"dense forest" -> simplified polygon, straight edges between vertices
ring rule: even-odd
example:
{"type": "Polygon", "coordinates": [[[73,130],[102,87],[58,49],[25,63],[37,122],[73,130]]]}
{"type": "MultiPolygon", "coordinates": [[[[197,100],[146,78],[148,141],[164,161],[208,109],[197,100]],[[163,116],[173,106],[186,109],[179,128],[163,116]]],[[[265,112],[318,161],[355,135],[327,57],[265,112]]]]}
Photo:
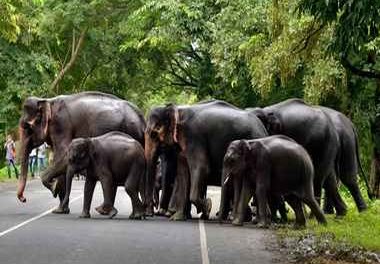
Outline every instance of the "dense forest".
{"type": "Polygon", "coordinates": [[[0,119],[3,138],[6,130],[16,129],[23,101],[27,96],[49,97],[86,90],[97,90],[114,94],[131,101],[147,112],[151,106],[167,102],[190,103],[209,98],[223,99],[240,107],[264,106],[291,97],[300,97],[310,103],[330,106],[348,115],[356,125],[360,136],[361,156],[367,174],[371,174],[373,190],[380,195],[380,1],[366,0],[357,1],[347,0],[254,0],[229,1],[225,0],[166,0],[144,1],[108,0],[1,0],[0,5],[0,119]]]}

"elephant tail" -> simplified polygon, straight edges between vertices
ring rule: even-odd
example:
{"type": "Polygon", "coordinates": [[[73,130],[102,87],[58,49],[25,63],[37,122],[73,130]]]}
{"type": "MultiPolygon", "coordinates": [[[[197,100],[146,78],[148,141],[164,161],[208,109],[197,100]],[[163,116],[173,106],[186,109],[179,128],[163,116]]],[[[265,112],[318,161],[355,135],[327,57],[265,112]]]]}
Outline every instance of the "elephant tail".
{"type": "Polygon", "coordinates": [[[369,185],[368,179],[367,176],[364,171],[360,160],[359,150],[358,135],[356,130],[354,126],[352,127],[355,137],[355,149],[358,166],[360,169],[360,173],[361,177],[364,181],[366,186],[368,196],[372,201],[374,197],[374,196],[369,185]]]}

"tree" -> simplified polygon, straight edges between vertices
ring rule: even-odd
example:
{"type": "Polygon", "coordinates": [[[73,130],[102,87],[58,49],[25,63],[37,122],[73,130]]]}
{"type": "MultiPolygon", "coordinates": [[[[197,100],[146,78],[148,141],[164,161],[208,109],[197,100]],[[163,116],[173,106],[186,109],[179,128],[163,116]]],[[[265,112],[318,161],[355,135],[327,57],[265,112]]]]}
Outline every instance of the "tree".
{"type": "Polygon", "coordinates": [[[372,176],[373,190],[376,196],[380,198],[380,117],[380,62],[379,58],[380,50],[380,2],[368,0],[358,1],[332,1],[316,0],[312,1],[302,0],[300,4],[300,10],[309,12],[317,18],[324,25],[332,24],[334,31],[333,40],[329,50],[333,54],[339,58],[341,63],[355,78],[367,78],[373,80],[376,87],[368,103],[374,110],[370,118],[370,124],[372,133],[373,149],[373,157],[372,176]]]}

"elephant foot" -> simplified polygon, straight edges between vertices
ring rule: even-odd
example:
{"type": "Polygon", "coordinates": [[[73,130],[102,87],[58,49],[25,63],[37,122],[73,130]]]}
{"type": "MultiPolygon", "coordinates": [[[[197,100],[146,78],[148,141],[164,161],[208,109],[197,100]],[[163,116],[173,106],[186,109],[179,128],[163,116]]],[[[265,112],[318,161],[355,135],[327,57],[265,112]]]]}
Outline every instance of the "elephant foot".
{"type": "Polygon", "coordinates": [[[117,215],[118,211],[115,207],[114,207],[107,209],[103,206],[105,205],[102,205],[95,208],[95,210],[101,215],[103,215],[107,216],[111,219],[117,215]]]}
{"type": "Polygon", "coordinates": [[[331,214],[329,215],[334,214],[334,209],[332,208],[324,208],[323,212],[325,213],[323,214],[331,214]]]}
{"type": "Polygon", "coordinates": [[[257,225],[259,222],[259,221],[258,217],[254,217],[256,218],[253,218],[251,222],[253,225],[257,225]]]}
{"type": "Polygon", "coordinates": [[[108,215],[108,214],[104,209],[103,204],[100,205],[94,209],[101,215],[108,215]]]}
{"type": "Polygon", "coordinates": [[[143,212],[138,212],[134,213],[134,211],[129,217],[129,219],[134,220],[141,220],[145,218],[145,216],[143,212]]]}
{"type": "Polygon", "coordinates": [[[109,219],[115,218],[114,217],[117,215],[118,211],[115,207],[114,208],[113,206],[110,212],[109,210],[109,215],[108,213],[109,219]]]}
{"type": "Polygon", "coordinates": [[[82,212],[82,214],[78,217],[81,218],[91,218],[91,217],[90,213],[82,212]]]}
{"type": "Polygon", "coordinates": [[[153,217],[154,215],[154,213],[153,206],[149,206],[146,208],[145,215],[145,216],[149,217],[153,217]]]}
{"type": "Polygon", "coordinates": [[[259,221],[256,226],[259,228],[265,229],[269,228],[270,224],[270,223],[263,221],[259,221]]]}
{"type": "Polygon", "coordinates": [[[167,212],[167,210],[166,209],[160,208],[155,214],[155,215],[160,216],[165,216],[167,212]]]}
{"type": "Polygon", "coordinates": [[[347,213],[347,210],[346,209],[339,212],[336,212],[336,219],[341,219],[345,217],[347,213]]]}
{"type": "Polygon", "coordinates": [[[253,217],[252,212],[249,208],[246,212],[245,216],[244,217],[244,221],[247,222],[251,222],[253,217]]]}
{"type": "Polygon", "coordinates": [[[232,221],[232,225],[237,226],[243,226],[243,221],[237,218],[236,218],[232,221]]]}
{"type": "Polygon", "coordinates": [[[164,216],[169,218],[176,212],[170,211],[172,210],[167,210],[164,215],[164,216]]]}
{"type": "Polygon", "coordinates": [[[172,221],[185,221],[186,219],[183,213],[179,212],[177,212],[171,216],[170,219],[172,221]]]}
{"type": "Polygon", "coordinates": [[[209,218],[210,213],[211,211],[212,205],[212,201],[209,197],[208,199],[207,197],[205,207],[205,211],[202,213],[201,218],[203,220],[208,220],[209,218]]]}
{"type": "Polygon", "coordinates": [[[358,210],[360,213],[366,211],[368,208],[366,204],[363,204],[358,206],[358,210]]]}
{"type": "Polygon", "coordinates": [[[293,227],[295,230],[301,230],[306,228],[306,227],[305,223],[295,223],[293,227]]]}
{"type": "Polygon", "coordinates": [[[59,207],[55,209],[52,211],[52,213],[57,214],[68,214],[70,213],[70,209],[68,207],[62,208],[63,207],[59,207]]]}

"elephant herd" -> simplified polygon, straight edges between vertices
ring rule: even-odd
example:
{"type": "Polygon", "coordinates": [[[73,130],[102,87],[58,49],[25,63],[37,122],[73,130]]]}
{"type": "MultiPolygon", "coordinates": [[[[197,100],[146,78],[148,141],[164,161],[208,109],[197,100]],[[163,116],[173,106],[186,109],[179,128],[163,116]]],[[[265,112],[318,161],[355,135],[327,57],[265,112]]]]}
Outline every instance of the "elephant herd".
{"type": "Polygon", "coordinates": [[[287,221],[285,200],[295,212],[297,226],[305,226],[305,218],[302,203],[306,204],[320,224],[327,222],[319,205],[323,188],[325,192],[325,212],[334,212],[340,217],[346,214],[347,208],[338,191],[338,181],[342,182],[350,192],[360,212],[367,208],[359,188],[357,176],[361,168],[358,151],[358,141],[355,127],[346,116],[330,108],[309,105],[299,99],[291,99],[263,108],[240,109],[224,101],[214,100],[202,102],[192,105],[178,105],[170,104],[152,109],[145,120],[140,110],[132,104],[115,96],[97,92],[85,92],[76,94],[45,98],[30,97],[25,101],[19,127],[21,142],[21,173],[17,194],[19,201],[26,202],[24,194],[27,177],[28,157],[31,150],[45,142],[51,146],[54,154],[53,164],[46,169],[41,178],[43,184],[61,201],[53,213],[69,214],[69,198],[74,174],[81,173],[86,176],[82,217],[89,218],[91,202],[96,182],[100,181],[105,201],[95,209],[98,213],[112,218],[118,213],[114,205],[117,187],[122,185],[131,199],[133,210],[129,218],[140,219],[154,214],[154,206],[158,209],[156,214],[169,216],[172,220],[183,220],[191,218],[191,205],[195,206],[202,219],[209,219],[212,204],[207,195],[207,185],[221,186],[221,199],[218,215],[219,221],[232,220],[232,224],[239,225],[251,218],[252,213],[248,204],[252,197],[257,207],[257,224],[267,227],[280,211],[282,221],[287,221]]]}

